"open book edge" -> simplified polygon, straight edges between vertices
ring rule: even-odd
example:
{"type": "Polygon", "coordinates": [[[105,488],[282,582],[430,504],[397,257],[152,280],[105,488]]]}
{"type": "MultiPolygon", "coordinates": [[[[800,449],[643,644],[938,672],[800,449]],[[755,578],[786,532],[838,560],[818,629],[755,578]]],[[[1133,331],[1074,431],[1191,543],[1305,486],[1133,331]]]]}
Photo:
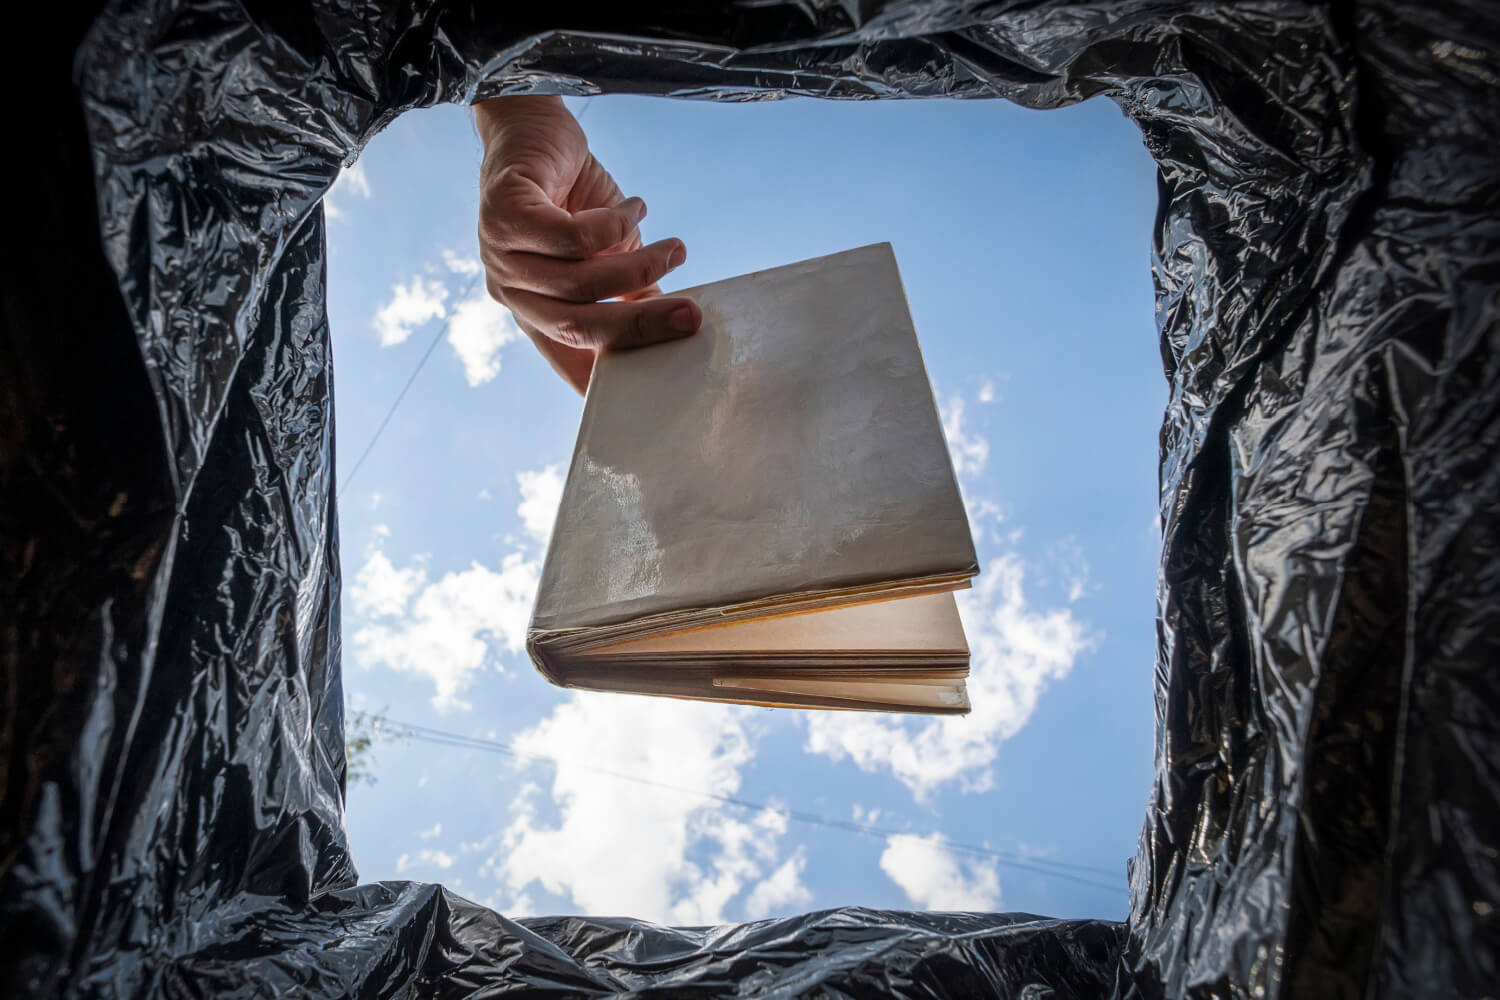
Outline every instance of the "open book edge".
{"type": "Polygon", "coordinates": [[[801,608],[763,617],[670,631],[567,650],[550,650],[549,660],[563,686],[634,693],[786,707],[913,711],[946,714],[969,711],[965,685],[969,652],[951,589],[829,607],[801,608]]]}
{"type": "Polygon", "coordinates": [[[578,651],[581,659],[621,656],[640,661],[686,655],[695,657],[752,650],[763,656],[795,656],[802,652],[841,653],[848,655],[946,653],[967,657],[968,648],[951,590],[893,599],[791,611],[746,620],[720,623],[594,645],[578,651]]]}

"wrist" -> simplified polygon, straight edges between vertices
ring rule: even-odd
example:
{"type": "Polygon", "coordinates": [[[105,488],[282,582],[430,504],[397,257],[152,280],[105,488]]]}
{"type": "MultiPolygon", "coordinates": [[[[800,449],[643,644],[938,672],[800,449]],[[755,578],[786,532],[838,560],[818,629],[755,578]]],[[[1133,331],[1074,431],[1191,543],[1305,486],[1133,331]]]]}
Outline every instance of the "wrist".
{"type": "Polygon", "coordinates": [[[521,95],[494,98],[478,102],[473,105],[476,127],[483,143],[488,146],[492,137],[509,121],[518,116],[541,113],[549,115],[567,112],[560,96],[550,95],[521,95]]]}

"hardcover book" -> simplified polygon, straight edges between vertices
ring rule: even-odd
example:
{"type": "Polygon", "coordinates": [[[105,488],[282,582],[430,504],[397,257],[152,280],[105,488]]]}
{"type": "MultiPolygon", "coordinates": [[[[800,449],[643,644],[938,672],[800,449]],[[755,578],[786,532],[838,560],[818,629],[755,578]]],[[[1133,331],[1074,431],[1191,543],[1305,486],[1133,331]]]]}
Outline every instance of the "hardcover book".
{"type": "Polygon", "coordinates": [[[941,713],[966,713],[969,652],[953,594],[979,572],[972,537],[891,246],[878,244],[685,290],[703,311],[703,327],[691,337],[642,349],[601,353],[593,373],[528,632],[527,649],[543,676],[564,687],[791,707],[941,713]]]}

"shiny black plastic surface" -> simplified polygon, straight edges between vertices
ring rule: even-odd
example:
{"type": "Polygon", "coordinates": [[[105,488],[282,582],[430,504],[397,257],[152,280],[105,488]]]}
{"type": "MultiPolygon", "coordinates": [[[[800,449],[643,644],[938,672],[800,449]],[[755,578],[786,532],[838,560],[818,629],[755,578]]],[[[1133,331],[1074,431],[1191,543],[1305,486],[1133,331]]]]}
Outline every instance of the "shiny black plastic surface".
{"type": "Polygon", "coordinates": [[[0,989],[5,996],[454,996],[599,994],[972,997],[1470,997],[1495,993],[1500,974],[1500,216],[1500,29],[1494,4],[894,3],[861,2],[618,4],[602,16],[581,5],[121,0],[98,14],[56,4],[51,35],[11,28],[10,189],[0,360],[0,989]],[[1161,171],[1153,260],[1168,403],[1162,427],[1156,762],[1124,925],[1012,915],[927,915],[846,910],[708,931],[598,918],[505,919],[430,885],[358,884],[345,847],[331,360],[324,297],[323,191],[369,137],[407,108],[511,93],[600,91],[715,99],[1001,97],[1042,108],[1108,94],[1138,126],[1161,171]]]}

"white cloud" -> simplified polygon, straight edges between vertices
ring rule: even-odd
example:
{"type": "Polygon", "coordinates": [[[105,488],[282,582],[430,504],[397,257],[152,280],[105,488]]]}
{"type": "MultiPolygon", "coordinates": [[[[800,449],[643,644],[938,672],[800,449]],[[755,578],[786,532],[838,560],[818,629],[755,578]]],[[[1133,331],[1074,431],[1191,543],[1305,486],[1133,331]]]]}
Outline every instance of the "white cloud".
{"type": "Polygon", "coordinates": [[[462,255],[450,249],[445,249],[442,253],[445,266],[453,273],[466,276],[473,276],[479,274],[482,268],[481,262],[477,258],[467,255],[462,255]]]}
{"type": "Polygon", "coordinates": [[[564,481],[558,465],[550,465],[540,470],[521,472],[516,476],[522,499],[517,511],[527,532],[534,538],[543,543],[549,539],[561,498],[564,481]]]}
{"type": "Polygon", "coordinates": [[[538,915],[538,910],[535,903],[528,894],[523,893],[513,898],[505,907],[490,907],[512,919],[520,919],[525,917],[538,915]]]}
{"type": "Polygon", "coordinates": [[[476,287],[475,292],[454,307],[449,321],[448,342],[463,365],[467,382],[472,388],[494,379],[501,371],[500,349],[519,338],[521,334],[509,310],[490,298],[484,287],[476,287]]]}
{"type": "Polygon", "coordinates": [[[745,908],[746,916],[752,919],[760,919],[768,916],[788,914],[808,905],[814,897],[801,881],[806,862],[805,857],[800,851],[794,856],[789,858],[769,876],[753,889],[746,901],[745,908]]]}
{"type": "MultiPolygon", "coordinates": [[[[1068,675],[1077,659],[1095,640],[1068,609],[1039,610],[1027,599],[1025,566],[1017,554],[1006,553],[985,559],[986,567],[972,589],[955,595],[971,649],[971,671],[967,684],[973,711],[964,717],[917,718],[869,713],[807,713],[807,750],[836,760],[849,759],[866,772],[887,769],[922,801],[942,785],[954,781],[967,791],[983,791],[993,782],[989,769],[1000,744],[1026,725],[1048,683],[1068,675]]],[[[960,479],[971,479],[983,471],[990,451],[986,437],[963,428],[964,400],[955,396],[942,409],[943,425],[960,479]]],[[[1002,520],[998,505],[973,495],[972,482],[960,482],[977,538],[984,537],[986,521],[996,527],[1002,520]]],[[[1069,581],[1070,595],[1087,581],[1074,573],[1069,581]]],[[[1086,567],[1079,549],[1073,565],[1086,567]]]]}
{"type": "Polygon", "coordinates": [[[1000,907],[1000,886],[995,862],[956,857],[939,833],[924,837],[902,834],[889,837],[880,859],[880,867],[903,891],[915,906],[925,910],[970,911],[994,911],[1000,907]]]}
{"type": "Polygon", "coordinates": [[[980,403],[989,404],[996,401],[997,396],[994,384],[991,379],[987,378],[983,380],[977,394],[977,398],[980,403]]]}
{"type": "Polygon", "coordinates": [[[448,290],[441,282],[414,275],[407,284],[392,285],[392,298],[376,312],[374,323],[382,348],[402,344],[418,326],[430,320],[445,316],[448,290]]]}
{"type": "Polygon", "coordinates": [[[1022,561],[1012,553],[992,561],[973,589],[956,595],[971,649],[971,672],[967,684],[973,711],[967,716],[934,717],[918,723],[906,717],[865,713],[808,713],[807,750],[839,760],[846,757],[867,772],[887,768],[921,800],[945,782],[960,781],[967,790],[983,790],[990,782],[988,768],[997,755],[998,745],[1025,726],[1048,682],[1065,676],[1092,639],[1067,609],[1036,611],[1026,601],[1022,561]]]}
{"type": "Polygon", "coordinates": [[[441,834],[442,827],[442,823],[437,823],[432,827],[418,833],[419,839],[428,840],[433,839],[441,834]]]}
{"type": "MultiPolygon", "coordinates": [[[[463,283],[474,287],[466,298],[449,305],[451,290],[442,278],[413,275],[408,282],[393,284],[390,299],[375,313],[374,326],[383,348],[404,343],[418,327],[431,320],[447,317],[447,341],[463,367],[465,379],[471,387],[491,381],[501,372],[501,348],[521,338],[521,332],[509,310],[492,300],[478,277],[483,267],[476,258],[445,250],[443,256],[445,271],[471,280],[463,283]]],[[[429,263],[427,272],[437,269],[429,263]]]]}
{"type": "Polygon", "coordinates": [[[1076,539],[1066,538],[1052,546],[1049,557],[1053,570],[1061,577],[1061,581],[1066,587],[1067,599],[1070,603],[1078,601],[1088,593],[1091,580],[1091,569],[1076,539]]]}
{"type": "MultiPolygon", "coordinates": [[[[504,670],[491,648],[497,645],[514,654],[522,650],[539,573],[539,563],[525,558],[520,552],[505,556],[497,570],[475,561],[465,570],[448,574],[429,584],[425,568],[391,569],[394,574],[413,574],[418,591],[408,613],[394,621],[373,622],[354,631],[353,647],[362,665],[382,664],[392,669],[423,674],[434,683],[433,705],[441,710],[465,706],[460,696],[480,669],[489,666],[498,671],[504,670]]],[[[383,568],[371,569],[371,564],[386,557],[376,552],[360,571],[356,579],[386,575],[383,568]]]]}
{"type": "Polygon", "coordinates": [[[324,197],[324,211],[328,220],[340,219],[344,217],[343,202],[348,198],[357,196],[367,200],[372,196],[372,190],[362,163],[357,162],[353,165],[343,168],[324,197]]]}
{"type": "MultiPolygon", "coordinates": [[[[425,572],[418,565],[399,571],[382,552],[376,551],[356,573],[350,593],[354,609],[361,614],[380,616],[394,616],[404,612],[412,596],[425,581],[425,572]]],[[[387,537],[390,532],[386,530],[376,532],[379,537],[387,537]]]]}
{"type": "Polygon", "coordinates": [[[619,774],[717,795],[732,795],[739,789],[741,769],[752,760],[753,750],[744,724],[745,710],[718,704],[574,692],[568,701],[514,741],[520,750],[557,759],[550,792],[559,814],[555,825],[538,818],[535,787],[515,800],[514,820],[481,872],[504,882],[510,894],[520,899],[533,885],[566,898],[586,913],[631,915],[674,924],[722,923],[734,901],[749,890],[744,906],[762,913],[810,899],[801,881],[800,855],[788,862],[780,857],[780,841],[786,829],[786,815],[769,809],[751,817],[702,796],[621,779],[619,774]]]}
{"type": "Polygon", "coordinates": [[[948,443],[955,471],[959,477],[973,476],[983,471],[987,462],[989,451],[988,440],[981,435],[968,433],[963,427],[964,401],[960,396],[949,397],[946,405],[940,408],[944,433],[948,443]]]}
{"type": "MultiPolygon", "coordinates": [[[[441,710],[466,706],[461,696],[479,671],[488,666],[501,673],[500,652],[521,653],[540,572],[540,562],[521,551],[512,551],[494,568],[474,560],[466,570],[448,573],[432,583],[422,556],[405,568],[397,568],[383,552],[376,550],[356,573],[350,595],[355,611],[370,620],[353,632],[353,649],[360,664],[423,674],[434,683],[433,704],[441,710]]],[[[557,465],[518,474],[517,481],[521,499],[516,512],[533,536],[545,538],[561,494],[561,478],[557,465]]]]}
{"type": "Polygon", "coordinates": [[[999,505],[989,499],[976,499],[965,493],[964,499],[974,541],[977,545],[991,535],[992,530],[997,530],[1005,521],[1003,510],[999,505]]]}
{"type": "Polygon", "coordinates": [[[455,860],[453,856],[441,850],[423,848],[414,855],[404,853],[397,858],[395,867],[398,874],[403,873],[414,867],[425,866],[445,870],[451,868],[455,860]]]}

